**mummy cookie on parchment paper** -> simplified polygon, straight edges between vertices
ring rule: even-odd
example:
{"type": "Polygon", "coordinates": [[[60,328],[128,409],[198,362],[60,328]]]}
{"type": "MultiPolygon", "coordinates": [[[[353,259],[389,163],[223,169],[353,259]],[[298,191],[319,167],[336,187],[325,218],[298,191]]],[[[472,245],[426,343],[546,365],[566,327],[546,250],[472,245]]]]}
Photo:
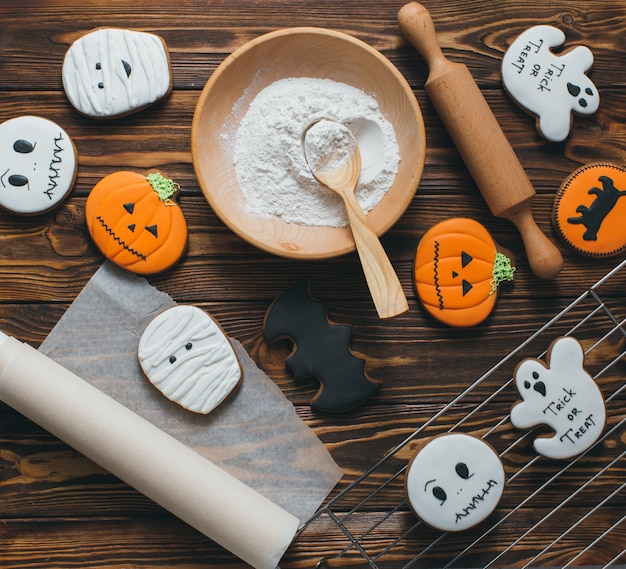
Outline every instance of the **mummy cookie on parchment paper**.
{"type": "Polygon", "coordinates": [[[539,436],[534,441],[534,448],[540,454],[551,459],[567,459],[578,455],[590,448],[601,437],[606,421],[606,408],[602,393],[593,379],[584,368],[584,351],[579,342],[571,337],[561,337],[554,341],[549,350],[546,364],[540,360],[531,358],[522,361],[517,367],[514,374],[515,382],[523,401],[513,406],[510,417],[512,424],[518,429],[526,429],[545,424],[555,432],[550,436],[539,436]]]}
{"type": "Polygon", "coordinates": [[[505,484],[505,471],[499,456],[489,444],[481,439],[465,434],[452,433],[433,437],[422,446],[410,461],[405,478],[405,489],[410,506],[417,516],[429,526],[442,531],[463,531],[475,526],[487,518],[496,508],[501,498],[505,484]]]}
{"type": "Polygon", "coordinates": [[[93,118],[107,118],[123,116],[140,110],[166,97],[173,90],[169,54],[164,39],[154,34],[119,28],[99,28],[76,40],[70,47],[65,56],[62,69],[63,87],[70,102],[80,113],[93,118]]]}
{"type": "Polygon", "coordinates": [[[537,25],[523,32],[508,49],[504,55],[501,67],[502,82],[507,92],[518,105],[537,118],[537,128],[540,134],[549,141],[558,142],[565,140],[570,133],[572,122],[572,113],[583,115],[590,115],[596,112],[599,106],[599,92],[586,73],[591,68],[594,59],[591,51],[586,46],[578,46],[564,53],[556,54],[551,49],[561,47],[565,41],[565,34],[560,29],[546,25],[537,25]]]}
{"type": "Polygon", "coordinates": [[[226,400],[239,387],[243,374],[241,365],[232,345],[218,323],[207,313],[198,307],[187,305],[178,305],[162,312],[148,324],[141,336],[138,347],[138,357],[141,368],[150,382],[166,397],[186,409],[201,414],[208,414],[226,400]]]}
{"type": "Polygon", "coordinates": [[[0,206],[14,213],[24,215],[34,215],[46,212],[57,206],[69,195],[74,183],[77,166],[77,157],[75,148],[67,132],[53,121],[41,117],[28,115],[14,118],[0,124],[0,206]]]}

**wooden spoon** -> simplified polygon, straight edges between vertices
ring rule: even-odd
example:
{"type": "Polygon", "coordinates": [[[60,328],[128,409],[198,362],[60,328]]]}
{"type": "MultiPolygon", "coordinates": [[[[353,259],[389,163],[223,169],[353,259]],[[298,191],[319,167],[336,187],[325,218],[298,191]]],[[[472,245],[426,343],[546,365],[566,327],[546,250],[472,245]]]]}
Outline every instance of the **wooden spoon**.
{"type": "Polygon", "coordinates": [[[380,318],[390,318],[406,312],[408,308],[407,300],[395,271],[376,234],[368,225],[367,219],[354,194],[361,171],[361,157],[357,142],[348,128],[344,125],[324,119],[309,126],[303,136],[304,154],[314,175],[319,182],[340,196],[345,204],[351,229],[365,276],[375,307],[380,318]],[[319,156],[311,156],[311,150],[307,148],[307,138],[316,131],[317,126],[324,123],[332,123],[337,132],[336,137],[345,141],[347,135],[353,143],[351,148],[342,147],[342,159],[338,162],[332,155],[324,156],[327,160],[318,161],[319,156]]]}

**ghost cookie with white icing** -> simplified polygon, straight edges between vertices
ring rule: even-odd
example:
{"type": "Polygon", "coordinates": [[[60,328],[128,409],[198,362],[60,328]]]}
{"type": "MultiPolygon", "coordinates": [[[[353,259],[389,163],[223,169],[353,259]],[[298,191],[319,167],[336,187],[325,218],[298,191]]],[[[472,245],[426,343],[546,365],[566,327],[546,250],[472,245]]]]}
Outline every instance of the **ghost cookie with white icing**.
{"type": "Polygon", "coordinates": [[[138,359],[141,367],[148,380],[166,397],[189,411],[207,415],[228,398],[239,386],[243,375],[241,365],[232,345],[218,323],[207,313],[198,307],[187,305],[178,305],[162,312],[150,322],[140,337],[138,348],[138,359]]]}
{"type": "Polygon", "coordinates": [[[571,50],[557,55],[551,50],[564,45],[566,35],[560,29],[546,25],[539,25],[526,30],[513,42],[504,55],[501,68],[502,81],[506,90],[515,102],[529,113],[537,117],[537,127],[540,134],[549,141],[558,142],[565,140],[570,133],[573,113],[580,115],[590,115],[596,112],[599,106],[599,92],[586,73],[591,68],[594,59],[591,51],[586,46],[578,46],[571,50]]]}
{"type": "Polygon", "coordinates": [[[169,53],[163,39],[155,34],[119,28],[100,28],[90,32],[73,43],[66,53],[62,68],[62,79],[65,92],[70,102],[80,113],[93,118],[107,118],[123,116],[140,110],[166,97],[172,91],[172,80],[169,53]]]}
{"type": "Polygon", "coordinates": [[[13,213],[24,215],[34,215],[46,212],[57,206],[69,195],[74,183],[77,166],[77,157],[75,148],[67,132],[53,121],[41,117],[28,115],[10,119],[0,124],[0,206],[13,213]]]}
{"type": "Polygon", "coordinates": [[[606,410],[604,398],[598,386],[584,368],[584,352],[579,342],[571,337],[560,337],[552,344],[548,353],[548,365],[540,360],[531,358],[524,360],[517,366],[514,376],[516,385],[523,401],[513,406],[510,416],[512,424],[518,429],[526,429],[540,425],[546,425],[554,431],[554,435],[537,437],[534,441],[534,448],[539,454],[551,459],[567,459],[578,455],[590,448],[601,437],[606,421],[606,410]]]}
{"type": "Polygon", "coordinates": [[[434,437],[418,450],[410,462],[406,473],[405,488],[410,507],[422,521],[437,530],[454,532],[466,530],[485,520],[496,508],[501,498],[505,484],[505,472],[500,458],[492,447],[483,440],[467,434],[451,433],[434,437]]]}

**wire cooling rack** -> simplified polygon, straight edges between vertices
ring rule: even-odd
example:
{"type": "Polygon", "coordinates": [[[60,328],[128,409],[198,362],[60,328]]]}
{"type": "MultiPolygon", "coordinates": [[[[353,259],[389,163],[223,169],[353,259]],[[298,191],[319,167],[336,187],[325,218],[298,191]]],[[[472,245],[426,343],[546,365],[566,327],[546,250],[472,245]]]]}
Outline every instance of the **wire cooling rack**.
{"type": "Polygon", "coordinates": [[[320,559],[318,567],[367,567],[385,569],[414,568],[529,567],[626,567],[626,305],[623,295],[626,284],[626,263],[625,259],[588,290],[528,338],[481,377],[421,425],[412,435],[325,505],[306,523],[301,532],[312,524],[322,524],[336,553],[320,559]],[[531,445],[539,431],[517,431],[509,421],[510,406],[519,398],[512,375],[517,362],[526,357],[545,359],[548,347],[556,338],[568,335],[575,337],[585,349],[585,368],[603,392],[607,409],[607,424],[600,439],[586,452],[568,461],[555,461],[538,456],[531,445]],[[411,511],[404,497],[404,476],[408,461],[418,440],[449,431],[469,432],[489,442],[499,454],[507,472],[506,487],[498,508],[483,524],[465,532],[441,533],[427,527],[411,511]]]}

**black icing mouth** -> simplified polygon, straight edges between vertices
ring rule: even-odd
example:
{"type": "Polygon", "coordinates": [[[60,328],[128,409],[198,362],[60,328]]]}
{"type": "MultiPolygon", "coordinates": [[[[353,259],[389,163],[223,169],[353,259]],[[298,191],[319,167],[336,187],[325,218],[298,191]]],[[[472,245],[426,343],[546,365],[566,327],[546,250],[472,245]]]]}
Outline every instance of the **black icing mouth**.
{"type": "Polygon", "coordinates": [[[146,256],[135,250],[131,247],[124,243],[113,231],[106,223],[101,216],[97,216],[96,218],[103,228],[108,232],[115,241],[123,247],[123,249],[129,252],[142,260],[147,261],[146,256]]]}
{"type": "Polygon", "coordinates": [[[474,511],[483,503],[490,493],[492,488],[498,486],[498,482],[490,478],[486,484],[485,488],[482,489],[481,492],[472,497],[472,498],[466,507],[464,507],[461,511],[456,513],[456,518],[455,523],[458,523],[462,519],[470,515],[474,511]]]}

